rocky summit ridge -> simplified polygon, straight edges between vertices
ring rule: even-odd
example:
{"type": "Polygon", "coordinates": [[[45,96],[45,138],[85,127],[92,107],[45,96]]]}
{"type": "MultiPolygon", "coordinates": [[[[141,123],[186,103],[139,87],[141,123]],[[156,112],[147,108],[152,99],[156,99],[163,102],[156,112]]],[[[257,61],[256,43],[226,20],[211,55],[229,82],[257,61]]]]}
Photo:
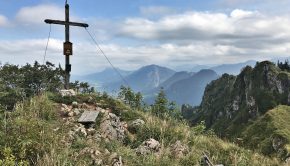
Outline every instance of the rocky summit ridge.
{"type": "MultiPolygon", "coordinates": [[[[213,81],[206,87],[202,102],[200,106],[191,109],[189,106],[183,106],[183,113],[193,125],[204,121],[208,129],[212,129],[219,135],[235,141],[242,142],[244,145],[268,155],[276,155],[285,157],[288,156],[287,151],[281,155],[278,151],[274,143],[277,138],[283,138],[283,140],[289,140],[289,136],[284,134],[277,136],[277,131],[290,132],[290,130],[286,124],[273,127],[280,121],[287,123],[283,118],[287,119],[289,112],[286,106],[278,106],[281,105],[290,105],[290,73],[282,70],[272,62],[266,61],[262,62],[257,62],[254,68],[249,66],[244,67],[240,74],[236,76],[225,74],[217,80],[213,81]],[[282,111],[271,114],[270,110],[281,110],[283,107],[285,115],[281,117],[282,111]],[[259,124],[264,124],[264,126],[259,126],[265,130],[258,130],[259,124]],[[268,117],[272,115],[270,121],[268,117]],[[256,146],[252,146],[253,141],[256,146]],[[264,137],[270,138],[266,140],[264,137]],[[265,119],[268,119],[267,123],[265,119]]],[[[288,142],[289,141],[283,142],[283,149],[288,142]]]]}

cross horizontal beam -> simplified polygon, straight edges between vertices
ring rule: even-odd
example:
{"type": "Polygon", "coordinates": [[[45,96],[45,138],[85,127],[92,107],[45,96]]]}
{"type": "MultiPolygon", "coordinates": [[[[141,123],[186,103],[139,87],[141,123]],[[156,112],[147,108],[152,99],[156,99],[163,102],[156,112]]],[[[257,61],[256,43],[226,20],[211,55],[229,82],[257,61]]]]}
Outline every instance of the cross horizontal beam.
{"type": "Polygon", "coordinates": [[[85,23],[72,22],[68,22],[68,23],[65,21],[56,20],[46,19],[44,22],[48,24],[55,24],[64,25],[68,25],[66,24],[73,26],[86,27],[84,28],[89,27],[89,25],[85,23]]]}

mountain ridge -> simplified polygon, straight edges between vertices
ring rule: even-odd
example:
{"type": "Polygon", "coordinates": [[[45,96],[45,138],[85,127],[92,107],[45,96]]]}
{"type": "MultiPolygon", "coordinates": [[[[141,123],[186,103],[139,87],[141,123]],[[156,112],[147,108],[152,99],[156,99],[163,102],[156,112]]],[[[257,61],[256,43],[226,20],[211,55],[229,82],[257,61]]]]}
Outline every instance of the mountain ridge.
{"type": "MultiPolygon", "coordinates": [[[[113,82],[119,80],[120,78],[119,74],[112,68],[105,68],[105,69],[99,72],[97,72],[85,75],[79,76],[81,75],[72,75],[72,80],[77,80],[90,82],[88,83],[92,84],[98,83],[105,84],[103,83],[113,82]]],[[[123,70],[118,68],[115,69],[123,76],[126,76],[132,72],[132,71],[123,70]]]]}
{"type": "MultiPolygon", "coordinates": [[[[144,66],[137,70],[133,72],[125,78],[129,85],[134,91],[138,91],[142,92],[150,90],[157,87],[163,82],[173,75],[175,72],[174,70],[164,67],[156,65],[147,65],[149,66],[144,66]]],[[[116,90],[118,90],[123,83],[120,81],[116,81],[118,82],[114,82],[107,85],[111,91],[116,90]]]]}
{"type": "Polygon", "coordinates": [[[252,120],[254,120],[279,104],[290,104],[290,73],[282,71],[274,64],[268,61],[264,61],[256,64],[254,68],[247,66],[243,70],[238,76],[233,76],[225,74],[220,78],[210,83],[206,88],[201,105],[194,111],[194,116],[190,118],[193,123],[197,123],[198,121],[205,120],[207,127],[213,128],[218,133],[222,135],[226,135],[230,132],[230,135],[239,135],[245,126],[252,120]]]}
{"type": "Polygon", "coordinates": [[[200,104],[204,90],[207,84],[214,80],[218,78],[218,75],[212,70],[208,69],[204,69],[200,71],[187,78],[178,81],[174,83],[169,87],[165,90],[165,92],[168,98],[169,99],[176,102],[176,103],[180,105],[185,104],[197,105],[200,104]]]}

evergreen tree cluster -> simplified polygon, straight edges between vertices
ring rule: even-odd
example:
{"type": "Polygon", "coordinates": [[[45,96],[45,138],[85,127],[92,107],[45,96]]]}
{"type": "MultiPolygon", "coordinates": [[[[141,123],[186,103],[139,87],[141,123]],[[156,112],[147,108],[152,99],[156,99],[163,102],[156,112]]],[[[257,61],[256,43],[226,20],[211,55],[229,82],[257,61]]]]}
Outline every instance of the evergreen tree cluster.
{"type": "Polygon", "coordinates": [[[144,103],[142,94],[139,92],[135,93],[130,87],[121,86],[120,88],[120,92],[118,94],[118,98],[122,100],[125,104],[129,105],[131,108],[139,110],[145,110],[149,111],[154,115],[158,117],[163,118],[170,116],[171,117],[179,120],[182,119],[181,113],[179,109],[177,107],[176,103],[168,100],[164,91],[163,88],[161,88],[155,99],[155,103],[150,106],[149,106],[144,103]]]}
{"type": "Polygon", "coordinates": [[[81,82],[77,80],[75,82],[71,82],[69,86],[70,88],[76,90],[77,92],[86,93],[93,93],[95,92],[95,88],[90,86],[88,82],[81,82]]]}
{"type": "MultiPolygon", "coordinates": [[[[53,64],[47,61],[46,64],[41,64],[36,61],[35,60],[34,64],[27,64],[23,66],[8,64],[0,65],[0,106],[1,106],[9,110],[12,110],[14,106],[18,101],[22,101],[23,99],[38,95],[42,92],[46,91],[51,92],[57,92],[61,89],[63,89],[64,70],[59,66],[57,67],[53,64]]],[[[76,81],[74,83],[70,83],[70,88],[78,91],[84,93],[91,93],[96,90],[86,82],[82,82],[76,81]]]]}
{"type": "Polygon", "coordinates": [[[277,65],[281,70],[290,72],[290,65],[288,60],[285,60],[284,63],[279,61],[278,60],[277,65]]]}
{"type": "Polygon", "coordinates": [[[124,101],[124,103],[130,105],[132,108],[137,109],[142,109],[140,108],[144,105],[143,98],[142,94],[140,92],[134,93],[132,89],[129,87],[121,86],[120,89],[120,91],[118,95],[118,98],[124,101]]]}
{"type": "Polygon", "coordinates": [[[59,90],[62,86],[63,71],[60,66],[58,67],[49,62],[43,65],[40,64],[36,61],[33,65],[29,64],[22,66],[15,65],[9,64],[5,64],[0,66],[0,105],[8,109],[12,109],[16,102],[24,99],[25,98],[33,96],[38,94],[42,91],[50,91],[54,92],[59,90]]]}
{"type": "Polygon", "coordinates": [[[154,114],[159,117],[162,118],[168,115],[176,119],[182,119],[181,113],[180,110],[177,109],[177,106],[175,102],[171,101],[168,100],[165,93],[163,88],[161,88],[155,100],[155,102],[152,106],[152,110],[153,114],[154,114]]]}

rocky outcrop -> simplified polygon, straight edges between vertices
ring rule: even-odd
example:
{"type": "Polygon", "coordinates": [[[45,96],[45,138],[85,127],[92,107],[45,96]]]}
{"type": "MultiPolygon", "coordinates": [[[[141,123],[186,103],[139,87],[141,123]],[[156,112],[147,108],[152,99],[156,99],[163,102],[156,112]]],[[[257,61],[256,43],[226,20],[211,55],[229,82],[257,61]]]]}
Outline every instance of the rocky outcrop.
{"type": "Polygon", "coordinates": [[[275,151],[279,153],[283,152],[285,150],[285,146],[287,142],[285,139],[285,138],[278,136],[274,136],[274,138],[272,140],[272,146],[275,151]]]}
{"type": "Polygon", "coordinates": [[[144,121],[140,119],[137,119],[135,120],[129,124],[128,129],[131,133],[136,133],[138,129],[139,129],[146,123],[144,121]]]}
{"type": "Polygon", "coordinates": [[[68,90],[60,90],[59,92],[62,97],[66,97],[66,96],[70,97],[71,96],[75,96],[76,94],[76,92],[74,90],[70,89],[68,90]]]}
{"type": "MultiPolygon", "coordinates": [[[[106,141],[117,140],[121,142],[125,139],[125,132],[127,124],[126,122],[121,122],[120,117],[112,113],[110,109],[105,109],[88,104],[85,103],[79,104],[76,102],[72,102],[72,105],[60,104],[60,111],[63,118],[64,124],[71,128],[71,129],[67,134],[61,141],[67,146],[71,146],[75,141],[80,139],[85,140],[88,145],[93,145],[97,142],[106,141]],[[95,125],[85,126],[79,123],[76,124],[77,120],[75,117],[86,110],[96,111],[100,113],[99,120],[100,120],[99,125],[96,130],[95,125]]],[[[100,149],[93,147],[86,147],[80,151],[73,154],[74,158],[77,159],[84,156],[89,157],[92,161],[92,165],[102,165],[123,166],[123,160],[121,156],[116,153],[112,153],[106,149],[104,151],[100,151],[100,149]]],[[[138,119],[132,122],[132,124],[135,128],[139,127],[145,123],[142,119],[138,119]]],[[[53,132],[58,132],[59,128],[55,128],[53,132]]]]}
{"type": "Polygon", "coordinates": [[[73,131],[74,131],[74,134],[79,136],[82,137],[87,137],[88,133],[87,135],[87,131],[84,125],[80,124],[76,125],[76,126],[73,131]]]}
{"type": "Polygon", "coordinates": [[[74,101],[73,103],[72,101],[72,107],[74,108],[78,108],[78,102],[74,101]]]}
{"type": "Polygon", "coordinates": [[[119,157],[117,153],[112,153],[109,158],[109,160],[112,166],[123,166],[122,158],[120,155],[119,157]]]}
{"type": "Polygon", "coordinates": [[[151,153],[158,153],[161,147],[160,143],[154,139],[152,138],[150,139],[149,139],[145,141],[136,149],[136,153],[139,155],[147,155],[151,153]]]}
{"type": "Polygon", "coordinates": [[[206,88],[201,105],[198,107],[192,109],[192,115],[190,119],[193,124],[197,124],[202,121],[205,121],[208,128],[212,128],[222,135],[239,135],[241,131],[243,131],[242,127],[247,125],[250,121],[254,121],[269,110],[274,108],[279,104],[288,105],[290,100],[290,74],[280,70],[276,65],[271,62],[266,61],[258,63],[254,68],[249,66],[245,67],[238,76],[233,76],[225,74],[220,78],[210,83],[206,88]]]}
{"type": "Polygon", "coordinates": [[[116,153],[111,153],[106,149],[103,151],[98,150],[100,149],[90,147],[86,147],[79,152],[74,155],[75,158],[77,158],[81,156],[88,156],[90,157],[92,161],[92,165],[103,166],[101,165],[106,165],[106,163],[110,163],[110,165],[115,166],[123,166],[123,164],[122,157],[120,156],[116,153]],[[102,160],[105,158],[108,158],[107,161],[102,160]]]}
{"type": "Polygon", "coordinates": [[[137,119],[133,121],[130,125],[130,126],[134,128],[138,128],[144,125],[146,123],[141,119],[137,119]]]}
{"type": "Polygon", "coordinates": [[[110,113],[106,112],[103,117],[100,126],[100,131],[104,138],[108,139],[109,140],[117,140],[122,142],[124,140],[125,136],[125,130],[123,125],[119,117],[112,113],[110,113]]]}

